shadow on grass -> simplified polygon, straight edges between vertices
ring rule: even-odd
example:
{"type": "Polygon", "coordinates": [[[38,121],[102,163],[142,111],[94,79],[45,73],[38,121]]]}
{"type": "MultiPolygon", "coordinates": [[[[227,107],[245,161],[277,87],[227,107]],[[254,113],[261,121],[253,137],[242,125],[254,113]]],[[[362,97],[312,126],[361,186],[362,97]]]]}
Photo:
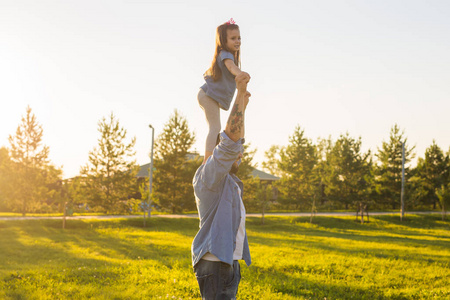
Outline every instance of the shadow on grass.
{"type": "MultiPolygon", "coordinates": [[[[66,220],[66,230],[102,228],[121,228],[130,227],[144,231],[164,231],[176,233],[187,236],[193,236],[197,233],[199,221],[194,218],[164,218],[153,217],[149,218],[146,218],[146,226],[145,228],[143,218],[122,218],[106,220],[96,219],[66,220]]],[[[49,220],[44,219],[39,221],[42,226],[58,229],[62,228],[62,220],[49,220]]]]}
{"type": "Polygon", "coordinates": [[[2,267],[9,266],[39,266],[52,265],[51,260],[58,261],[58,267],[71,267],[83,265],[107,264],[114,265],[114,260],[147,260],[171,268],[175,259],[181,261],[185,266],[190,266],[190,245],[180,246],[175,244],[178,234],[180,238],[195,237],[195,226],[198,226],[198,221],[187,219],[181,219],[177,222],[171,223],[161,219],[154,219],[147,223],[148,227],[144,228],[134,219],[125,219],[110,221],[98,221],[72,220],[68,222],[65,230],[61,229],[61,221],[55,220],[40,220],[10,221],[0,229],[0,257],[8,258],[0,263],[2,267]],[[170,233],[171,244],[165,244],[162,238],[156,240],[150,236],[151,232],[166,232],[170,233]],[[105,234],[97,230],[110,229],[117,232],[122,229],[126,229],[122,235],[105,234]]]}
{"type": "MultiPolygon", "coordinates": [[[[391,226],[393,225],[398,226],[394,229],[399,231],[403,230],[426,229],[439,229],[450,230],[450,220],[442,221],[440,217],[441,216],[429,214],[430,215],[407,215],[402,222],[398,216],[392,215],[379,215],[370,217],[370,221],[363,224],[360,223],[359,218],[357,221],[352,217],[335,217],[317,216],[313,218],[313,224],[328,229],[349,229],[370,231],[383,229],[392,230],[391,226]]],[[[256,226],[260,225],[264,227],[268,225],[283,225],[301,223],[309,223],[310,217],[279,217],[265,216],[265,225],[261,225],[260,218],[252,218],[252,223],[256,226]]]]}
{"type": "Polygon", "coordinates": [[[266,268],[251,266],[249,272],[257,274],[257,278],[252,278],[251,274],[249,274],[249,280],[251,285],[257,285],[261,282],[270,282],[274,292],[295,297],[303,297],[307,299],[348,299],[351,297],[354,299],[388,299],[380,291],[373,289],[365,289],[353,287],[346,285],[342,285],[312,281],[298,271],[294,270],[286,269],[283,271],[271,268],[266,268]]]}
{"type": "MultiPolygon", "coordinates": [[[[311,225],[308,218],[291,218],[284,221],[277,218],[268,220],[265,225],[261,225],[253,219],[248,229],[260,234],[256,235],[249,234],[249,242],[272,247],[278,247],[283,246],[300,249],[319,249],[333,253],[340,253],[347,256],[372,257],[430,263],[438,262],[443,265],[448,265],[449,255],[429,254],[424,248],[440,251],[445,251],[450,248],[450,243],[449,239],[440,235],[423,235],[417,231],[416,223],[413,228],[405,232],[402,228],[395,228],[371,227],[366,224],[358,224],[350,219],[320,217],[316,219],[316,224],[311,225]],[[268,238],[263,235],[267,232],[273,233],[277,231],[277,237],[268,238]],[[325,239],[312,239],[307,237],[317,237],[325,239]],[[410,248],[405,253],[404,247],[410,248]],[[331,243],[329,239],[337,239],[331,243]],[[384,247],[387,243],[390,247],[384,247]],[[417,237],[428,237],[428,239],[422,238],[417,237]]],[[[391,220],[385,216],[381,216],[385,219],[391,220]]],[[[433,226],[440,228],[442,226],[433,226]]]]}
{"type": "Polygon", "coordinates": [[[38,290],[49,292],[48,298],[61,299],[56,291],[71,295],[70,291],[61,286],[67,285],[69,289],[82,290],[86,298],[91,292],[99,293],[103,287],[111,287],[110,295],[119,295],[117,288],[121,289],[122,285],[138,285],[149,282],[155,286],[166,284],[166,278],[172,271],[177,275],[180,269],[191,270],[190,244],[187,240],[194,237],[198,227],[198,221],[190,219],[167,220],[155,218],[147,223],[148,227],[142,229],[142,223],[135,219],[124,219],[103,221],[70,220],[65,230],[61,228],[62,220],[33,220],[9,221],[0,225],[0,298],[15,299],[28,299],[35,296],[38,290]],[[154,275],[150,278],[141,278],[141,272],[154,275]],[[50,291],[55,291],[54,296],[50,291]]]}
{"type": "Polygon", "coordinates": [[[392,260],[401,260],[413,262],[432,263],[437,263],[443,266],[448,266],[449,256],[445,255],[434,254],[406,252],[402,249],[390,249],[367,247],[362,246],[358,248],[345,248],[345,241],[342,243],[336,243],[313,241],[301,238],[292,240],[287,240],[279,238],[275,239],[271,239],[260,237],[253,237],[249,240],[251,244],[259,244],[271,247],[278,248],[282,246],[292,249],[300,249],[306,251],[313,249],[319,249],[325,252],[332,253],[338,253],[347,257],[360,257],[369,260],[373,257],[392,260]]]}
{"type": "MultiPolygon", "coordinates": [[[[270,217],[266,219],[265,225],[261,225],[258,219],[254,218],[246,222],[257,232],[263,232],[269,229],[273,230],[291,232],[305,232],[309,231],[326,236],[336,233],[346,233],[350,236],[366,237],[363,232],[369,232],[372,234],[366,236],[376,236],[384,237],[383,234],[377,234],[382,232],[405,236],[403,237],[413,236],[430,237],[444,241],[446,240],[450,241],[450,221],[446,224],[440,224],[438,219],[433,216],[413,216],[414,218],[401,222],[393,219],[393,216],[375,216],[371,222],[362,224],[354,221],[350,218],[332,217],[316,217],[311,225],[308,218],[304,217],[283,218],[277,217],[270,217]],[[423,229],[443,230],[447,235],[423,233],[423,229]]],[[[425,238],[421,241],[427,241],[425,238]]]]}
{"type": "MultiPolygon", "coordinates": [[[[35,278],[49,276],[55,281],[68,281],[87,286],[93,279],[99,284],[118,281],[125,276],[121,263],[129,261],[139,265],[141,259],[144,265],[155,265],[163,271],[173,268],[190,268],[190,242],[194,237],[198,229],[198,219],[176,219],[152,218],[147,220],[147,227],[143,229],[143,219],[87,220],[68,220],[66,230],[61,229],[62,220],[32,220],[0,222],[0,257],[8,259],[0,262],[0,281],[17,292],[21,288],[20,283],[25,275],[37,281],[35,278]],[[56,268],[69,270],[64,274],[59,270],[51,271],[56,268]],[[184,240],[177,245],[176,239],[184,240]],[[94,272],[93,266],[99,270],[94,272]]],[[[256,235],[249,234],[249,242],[276,248],[285,246],[291,249],[319,249],[329,252],[336,252],[348,256],[378,257],[382,258],[445,263],[449,256],[423,254],[410,256],[402,254],[400,250],[389,250],[370,248],[345,248],[346,241],[368,242],[382,244],[388,243],[416,247],[430,246],[448,249],[448,243],[437,235],[428,235],[439,240],[414,239],[407,235],[420,235],[418,224],[422,222],[426,226],[433,228],[448,228],[446,224],[438,224],[435,218],[420,217],[411,221],[411,227],[401,223],[397,224],[390,216],[379,216],[371,223],[362,225],[350,219],[338,218],[316,217],[314,225],[309,225],[309,218],[283,218],[271,217],[266,219],[266,225],[260,225],[260,218],[249,218],[247,228],[256,235]],[[312,236],[339,239],[343,242],[331,243],[325,239],[308,239],[304,236],[312,236]],[[265,237],[264,233],[268,233],[278,238],[265,237]],[[402,236],[389,236],[388,233],[394,233],[402,236]],[[398,229],[390,225],[401,225],[398,229]]],[[[412,299],[399,296],[386,296],[379,287],[371,289],[357,288],[351,285],[314,281],[303,269],[292,266],[278,266],[274,268],[253,267],[243,270],[252,284],[270,283],[275,291],[288,295],[316,299],[348,299],[350,295],[355,299],[412,299]]],[[[135,269],[127,271],[137,273],[135,269]]]]}

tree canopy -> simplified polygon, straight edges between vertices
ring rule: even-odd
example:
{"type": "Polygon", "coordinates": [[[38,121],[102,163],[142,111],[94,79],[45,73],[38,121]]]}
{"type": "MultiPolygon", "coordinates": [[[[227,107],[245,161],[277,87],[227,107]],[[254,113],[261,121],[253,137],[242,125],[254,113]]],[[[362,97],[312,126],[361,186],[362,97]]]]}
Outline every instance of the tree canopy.
{"type": "Polygon", "coordinates": [[[24,215],[37,210],[46,202],[50,202],[54,193],[48,186],[61,179],[61,171],[50,164],[49,157],[49,147],[42,144],[43,132],[43,128],[37,121],[36,116],[32,113],[32,109],[28,106],[26,110],[26,115],[22,117],[21,122],[17,128],[15,135],[9,135],[10,148],[9,151],[9,158],[3,158],[3,168],[8,169],[9,175],[5,180],[7,181],[6,195],[3,196],[6,201],[8,206],[15,211],[19,211],[24,215]]]}
{"type": "Polygon", "coordinates": [[[95,209],[108,212],[127,212],[135,204],[129,203],[130,197],[138,188],[137,182],[135,178],[139,168],[134,159],[135,152],[134,148],[136,140],[134,137],[127,141],[127,131],[120,125],[119,121],[112,112],[108,118],[104,117],[98,122],[98,131],[100,135],[97,146],[93,150],[89,152],[89,161],[81,170],[82,177],[77,179],[81,182],[83,194],[89,205],[95,209]]]}
{"type": "Polygon", "coordinates": [[[376,154],[379,162],[377,170],[378,181],[381,187],[380,194],[381,192],[381,201],[392,206],[393,210],[396,208],[400,198],[401,191],[402,169],[402,144],[405,144],[405,177],[409,179],[410,173],[409,163],[414,156],[414,147],[410,147],[407,142],[404,131],[401,131],[399,126],[396,124],[391,128],[389,141],[383,141],[382,146],[376,154]]]}
{"type": "Polygon", "coordinates": [[[163,209],[175,213],[195,209],[195,202],[192,181],[195,171],[201,163],[198,155],[190,155],[189,151],[195,141],[195,137],[194,133],[190,131],[186,118],[181,115],[176,109],[173,114],[165,125],[155,144],[155,164],[153,200],[163,209]]]}

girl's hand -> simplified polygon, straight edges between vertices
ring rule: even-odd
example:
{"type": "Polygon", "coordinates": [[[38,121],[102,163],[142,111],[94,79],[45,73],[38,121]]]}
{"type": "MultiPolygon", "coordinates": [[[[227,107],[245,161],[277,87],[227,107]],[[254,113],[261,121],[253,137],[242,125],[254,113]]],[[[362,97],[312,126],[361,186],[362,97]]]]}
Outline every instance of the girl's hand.
{"type": "Polygon", "coordinates": [[[236,85],[238,92],[241,92],[245,94],[247,87],[247,85],[250,80],[250,76],[246,72],[242,72],[235,77],[236,85]]]}

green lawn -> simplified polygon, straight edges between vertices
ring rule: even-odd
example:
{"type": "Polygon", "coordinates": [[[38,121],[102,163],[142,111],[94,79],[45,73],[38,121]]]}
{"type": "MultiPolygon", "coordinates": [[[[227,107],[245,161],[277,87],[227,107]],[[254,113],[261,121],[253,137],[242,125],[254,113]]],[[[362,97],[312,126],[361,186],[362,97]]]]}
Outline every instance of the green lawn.
{"type": "MultiPolygon", "coordinates": [[[[261,226],[259,218],[247,218],[247,227],[253,263],[250,267],[242,266],[242,278],[237,299],[450,299],[450,221],[441,221],[439,215],[410,215],[401,223],[398,216],[372,216],[370,222],[363,225],[355,222],[353,217],[316,217],[313,224],[309,224],[309,218],[279,217],[266,217],[266,224],[261,226]]],[[[190,244],[198,229],[198,219],[179,219],[153,218],[147,221],[148,227],[142,228],[143,219],[91,220],[68,220],[66,230],[61,229],[62,220],[42,220],[0,221],[0,299],[199,299],[197,284],[190,263],[190,244]]]]}

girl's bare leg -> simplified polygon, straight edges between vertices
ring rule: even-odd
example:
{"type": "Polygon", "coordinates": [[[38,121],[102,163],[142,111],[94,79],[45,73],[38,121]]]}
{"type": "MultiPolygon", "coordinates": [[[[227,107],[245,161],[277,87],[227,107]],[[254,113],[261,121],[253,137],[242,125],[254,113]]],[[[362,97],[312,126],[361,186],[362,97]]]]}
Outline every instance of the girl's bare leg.
{"type": "Polygon", "coordinates": [[[211,156],[216,144],[217,137],[220,132],[221,128],[220,113],[220,108],[217,102],[208,96],[206,94],[201,88],[198,94],[198,100],[199,104],[202,108],[204,110],[209,129],[207,136],[205,148],[205,154],[203,163],[205,163],[207,159],[211,156]]]}

